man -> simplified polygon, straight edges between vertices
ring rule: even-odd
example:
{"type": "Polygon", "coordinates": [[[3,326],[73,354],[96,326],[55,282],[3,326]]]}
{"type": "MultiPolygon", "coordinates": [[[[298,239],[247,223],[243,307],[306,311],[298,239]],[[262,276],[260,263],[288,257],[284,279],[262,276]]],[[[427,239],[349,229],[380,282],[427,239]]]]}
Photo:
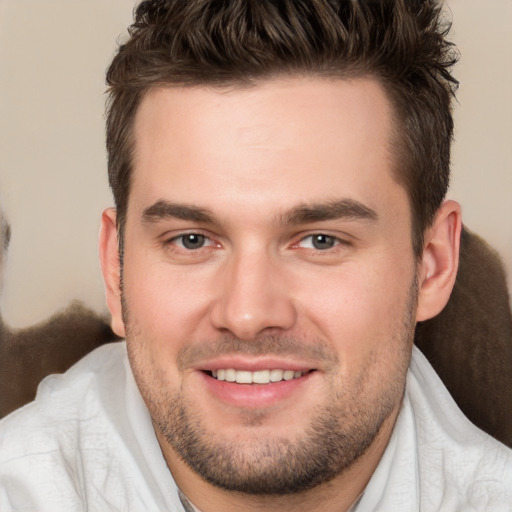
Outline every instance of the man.
{"type": "Polygon", "coordinates": [[[95,351],[62,376],[45,380],[34,403],[3,420],[0,432],[0,510],[269,510],[367,511],[509,510],[512,502],[512,453],[466,421],[424,357],[412,347],[415,323],[439,314],[448,300],[456,276],[461,217],[459,204],[444,199],[448,182],[451,134],[450,100],[455,82],[449,71],[454,59],[435,1],[261,1],[153,0],[140,3],[129,41],[121,47],[107,74],[110,96],[107,124],[110,181],[117,207],[103,212],[100,255],[114,331],[127,340],[95,351]]]}

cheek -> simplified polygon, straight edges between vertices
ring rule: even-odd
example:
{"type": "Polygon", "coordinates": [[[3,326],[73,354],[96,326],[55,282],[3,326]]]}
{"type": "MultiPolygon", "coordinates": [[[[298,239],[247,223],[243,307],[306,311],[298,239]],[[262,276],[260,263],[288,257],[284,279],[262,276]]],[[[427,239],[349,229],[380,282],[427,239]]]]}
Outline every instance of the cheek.
{"type": "Polygon", "coordinates": [[[170,269],[164,262],[148,262],[133,256],[125,261],[124,282],[124,294],[128,317],[128,327],[137,330],[146,342],[150,342],[152,351],[162,355],[178,351],[182,344],[191,339],[200,328],[201,324],[200,319],[204,317],[208,308],[207,279],[198,272],[193,273],[174,268],[170,269]]]}
{"type": "Polygon", "coordinates": [[[324,286],[307,286],[309,292],[302,295],[301,306],[309,322],[316,326],[331,343],[339,354],[342,365],[348,368],[360,366],[364,360],[372,359],[389,348],[391,344],[402,343],[405,318],[409,314],[411,285],[413,281],[413,271],[404,265],[374,261],[368,265],[351,265],[341,271],[331,273],[323,279],[324,286]],[[405,275],[410,275],[410,279],[404,279],[405,275]]]}
{"type": "MultiPolygon", "coordinates": [[[[154,264],[136,265],[136,260],[132,256],[131,260],[127,258],[125,262],[124,289],[124,300],[126,309],[127,345],[132,368],[143,395],[147,403],[157,403],[161,400],[167,400],[166,395],[179,387],[183,377],[177,367],[176,362],[179,351],[194,336],[197,329],[196,315],[192,311],[193,305],[197,306],[198,301],[194,299],[193,287],[183,285],[179,275],[168,272],[154,264]]],[[[154,408],[154,414],[159,412],[154,408]]]]}

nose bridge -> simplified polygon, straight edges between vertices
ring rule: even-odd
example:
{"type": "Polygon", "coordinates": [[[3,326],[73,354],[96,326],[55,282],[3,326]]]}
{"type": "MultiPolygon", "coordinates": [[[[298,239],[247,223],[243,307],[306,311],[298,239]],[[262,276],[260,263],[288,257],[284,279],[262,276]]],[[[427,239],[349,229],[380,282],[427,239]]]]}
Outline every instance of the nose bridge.
{"type": "Polygon", "coordinates": [[[289,329],[295,321],[295,311],[291,297],[278,263],[278,257],[263,249],[246,249],[235,251],[231,254],[221,275],[216,300],[212,310],[212,322],[217,329],[228,330],[239,339],[251,339],[265,329],[289,329]]]}

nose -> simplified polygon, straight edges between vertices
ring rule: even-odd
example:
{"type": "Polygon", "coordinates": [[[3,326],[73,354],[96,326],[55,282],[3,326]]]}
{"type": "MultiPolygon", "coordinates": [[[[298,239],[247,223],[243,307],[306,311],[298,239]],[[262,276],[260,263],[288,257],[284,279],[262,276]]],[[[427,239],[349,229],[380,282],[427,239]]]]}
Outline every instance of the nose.
{"type": "Polygon", "coordinates": [[[219,274],[218,286],[215,300],[211,310],[211,322],[216,329],[229,332],[238,339],[251,340],[266,330],[286,330],[292,327],[296,320],[296,312],[286,278],[272,259],[270,255],[257,253],[242,255],[233,255],[219,274]]]}

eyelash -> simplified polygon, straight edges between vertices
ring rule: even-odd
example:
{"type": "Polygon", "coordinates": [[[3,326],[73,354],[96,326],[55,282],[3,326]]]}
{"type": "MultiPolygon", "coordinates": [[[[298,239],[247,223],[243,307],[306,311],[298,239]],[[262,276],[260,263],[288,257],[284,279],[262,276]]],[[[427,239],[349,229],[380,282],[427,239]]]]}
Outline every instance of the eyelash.
{"type": "Polygon", "coordinates": [[[189,233],[184,233],[171,238],[171,239],[165,241],[164,245],[168,246],[169,245],[178,245],[180,249],[192,252],[194,252],[210,246],[215,245],[215,242],[208,236],[200,232],[187,232],[189,233]],[[202,245],[196,248],[185,247],[184,240],[188,237],[193,237],[193,236],[201,238],[204,241],[209,241],[210,243],[206,245],[202,245]],[[181,240],[180,244],[176,243],[181,240]]]}
{"type": "Polygon", "coordinates": [[[347,241],[335,236],[320,232],[316,233],[310,234],[304,237],[296,244],[297,246],[302,243],[306,240],[310,239],[312,247],[308,248],[319,252],[327,252],[330,250],[334,249],[338,246],[343,245],[349,245],[351,244],[347,241]],[[314,246],[315,244],[315,237],[317,240],[321,237],[329,240],[332,244],[331,246],[322,249],[314,246]]]}

